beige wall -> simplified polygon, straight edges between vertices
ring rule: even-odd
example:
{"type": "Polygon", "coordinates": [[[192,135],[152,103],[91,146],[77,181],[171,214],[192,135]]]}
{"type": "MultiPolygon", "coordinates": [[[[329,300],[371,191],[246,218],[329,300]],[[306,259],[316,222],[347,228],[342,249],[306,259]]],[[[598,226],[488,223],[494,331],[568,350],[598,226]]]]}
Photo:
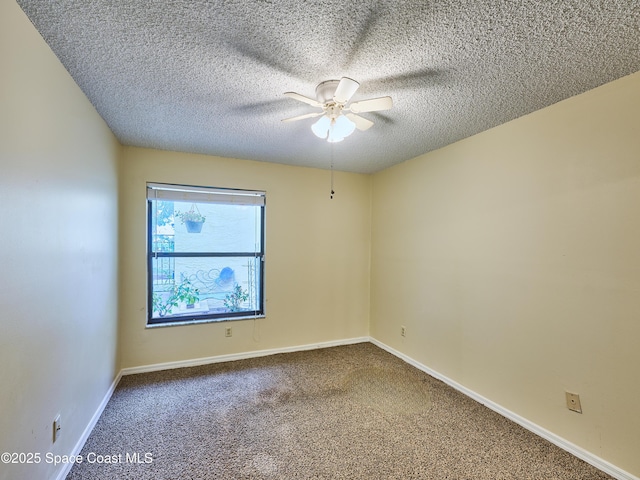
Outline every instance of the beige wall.
{"type": "Polygon", "coordinates": [[[0,452],[39,452],[43,457],[39,465],[0,465],[0,479],[50,479],[61,469],[45,462],[45,453],[67,454],[72,451],[117,374],[116,348],[117,332],[117,158],[120,147],[106,125],[14,1],[0,2],[0,189],[0,217],[2,221],[0,250],[0,452]],[[62,436],[52,445],[52,421],[59,412],[62,419],[62,436]]]}
{"type": "Polygon", "coordinates": [[[368,335],[369,308],[370,176],[336,172],[336,197],[329,199],[330,175],[328,171],[266,163],[137,148],[125,147],[121,166],[120,187],[121,210],[120,357],[123,368],[339,340],[368,335]],[[266,318],[174,327],[146,328],[146,181],[263,190],[267,191],[265,284],[266,318]],[[224,338],[225,326],[233,326],[233,338],[224,338]]]}
{"type": "MultiPolygon", "coordinates": [[[[346,339],[369,334],[500,405],[636,475],[640,475],[639,354],[640,322],[640,74],[633,75],[373,176],[336,173],[336,199],[328,200],[329,172],[311,169],[120,146],[14,1],[0,4],[0,215],[4,223],[0,244],[3,279],[0,290],[0,451],[70,454],[120,368],[346,339]],[[267,190],[266,319],[146,329],[145,185],[147,181],[267,190]],[[564,390],[581,393],[584,415],[569,413],[564,406],[564,390]],[[62,413],[62,438],[52,446],[51,421],[62,413]],[[225,339],[222,329],[233,325],[234,337],[225,339]],[[407,337],[399,337],[400,324],[407,326],[407,337]],[[119,343],[116,317],[120,317],[119,343]]],[[[0,479],[52,478],[57,471],[45,462],[34,466],[1,466],[0,479]]]]}
{"type": "Polygon", "coordinates": [[[500,405],[636,475],[640,475],[640,347],[640,72],[375,175],[373,182],[371,335],[375,338],[500,405]],[[580,393],[584,412],[581,416],[566,410],[564,391],[580,393]],[[407,326],[406,339],[400,337],[400,325],[407,326]]]}

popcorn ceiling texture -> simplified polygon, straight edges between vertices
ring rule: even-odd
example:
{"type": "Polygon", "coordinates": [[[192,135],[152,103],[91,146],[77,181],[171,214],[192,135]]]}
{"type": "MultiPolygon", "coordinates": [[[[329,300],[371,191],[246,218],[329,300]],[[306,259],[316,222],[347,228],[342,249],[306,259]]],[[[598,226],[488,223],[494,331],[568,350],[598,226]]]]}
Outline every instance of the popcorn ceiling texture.
{"type": "Polygon", "coordinates": [[[91,0],[17,0],[24,11],[115,134],[122,144],[323,168],[330,167],[332,146],[311,134],[312,119],[282,124],[281,119],[315,111],[310,107],[282,95],[290,90],[315,98],[315,86],[322,81],[348,76],[362,83],[353,101],[390,94],[394,101],[393,110],[362,114],[376,125],[333,146],[334,166],[340,170],[371,173],[446,145],[640,70],[640,2],[636,0],[520,0],[368,1],[238,0],[216,1],[195,0],[91,0]]]}

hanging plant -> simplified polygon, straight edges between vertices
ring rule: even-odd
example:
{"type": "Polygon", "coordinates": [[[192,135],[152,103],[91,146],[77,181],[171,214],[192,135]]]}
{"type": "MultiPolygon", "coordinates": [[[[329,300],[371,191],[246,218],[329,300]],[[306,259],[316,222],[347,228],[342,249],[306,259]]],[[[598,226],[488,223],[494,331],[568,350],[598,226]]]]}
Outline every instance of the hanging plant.
{"type": "Polygon", "coordinates": [[[200,233],[202,229],[203,224],[207,218],[200,213],[196,204],[192,204],[190,210],[186,212],[182,212],[178,211],[174,214],[180,219],[182,224],[185,224],[188,233],[200,233]]]}

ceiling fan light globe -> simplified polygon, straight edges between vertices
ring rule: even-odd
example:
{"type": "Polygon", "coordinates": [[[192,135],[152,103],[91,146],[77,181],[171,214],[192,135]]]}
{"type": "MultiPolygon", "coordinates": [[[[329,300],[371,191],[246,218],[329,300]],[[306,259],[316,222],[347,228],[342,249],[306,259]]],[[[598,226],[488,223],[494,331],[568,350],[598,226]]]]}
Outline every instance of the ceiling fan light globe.
{"type": "Polygon", "coordinates": [[[311,128],[314,134],[318,137],[322,139],[326,139],[328,135],[331,123],[331,120],[326,116],[322,116],[319,120],[312,125],[311,128]]]}
{"type": "Polygon", "coordinates": [[[345,138],[353,133],[356,127],[355,123],[353,122],[343,115],[340,115],[331,126],[330,130],[332,135],[339,137],[345,138]]]}

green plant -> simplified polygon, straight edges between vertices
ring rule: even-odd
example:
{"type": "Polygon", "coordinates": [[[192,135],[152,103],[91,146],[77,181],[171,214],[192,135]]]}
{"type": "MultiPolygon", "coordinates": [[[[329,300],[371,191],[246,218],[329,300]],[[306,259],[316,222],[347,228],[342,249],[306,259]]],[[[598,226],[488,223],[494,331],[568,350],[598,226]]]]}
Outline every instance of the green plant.
{"type": "Polygon", "coordinates": [[[194,305],[195,303],[199,301],[199,289],[195,288],[189,280],[185,278],[179,285],[175,288],[173,296],[179,302],[184,302],[188,306],[194,305]]]}
{"type": "Polygon", "coordinates": [[[169,314],[174,307],[178,307],[180,302],[184,302],[187,307],[192,307],[195,303],[199,301],[199,289],[195,288],[188,279],[184,279],[179,285],[174,287],[170,296],[164,301],[161,295],[155,292],[154,292],[152,296],[153,310],[157,312],[161,317],[169,314]]]}
{"type": "Polygon", "coordinates": [[[177,301],[174,295],[169,296],[167,300],[164,302],[162,296],[154,292],[152,297],[153,303],[153,310],[158,312],[159,316],[164,316],[169,313],[170,313],[173,307],[177,307],[178,305],[177,301]]]}
{"type": "Polygon", "coordinates": [[[197,208],[197,207],[194,203],[188,211],[184,212],[176,211],[175,214],[176,217],[180,218],[182,224],[188,221],[193,222],[205,223],[206,217],[201,214],[197,208]]]}
{"type": "Polygon", "coordinates": [[[226,295],[224,300],[224,304],[227,309],[231,312],[235,312],[240,311],[240,305],[248,300],[249,296],[248,291],[242,289],[240,285],[236,283],[232,292],[226,295]]]}
{"type": "Polygon", "coordinates": [[[158,294],[154,292],[152,295],[152,302],[153,310],[159,312],[160,305],[164,302],[162,302],[162,297],[158,294]]]}

